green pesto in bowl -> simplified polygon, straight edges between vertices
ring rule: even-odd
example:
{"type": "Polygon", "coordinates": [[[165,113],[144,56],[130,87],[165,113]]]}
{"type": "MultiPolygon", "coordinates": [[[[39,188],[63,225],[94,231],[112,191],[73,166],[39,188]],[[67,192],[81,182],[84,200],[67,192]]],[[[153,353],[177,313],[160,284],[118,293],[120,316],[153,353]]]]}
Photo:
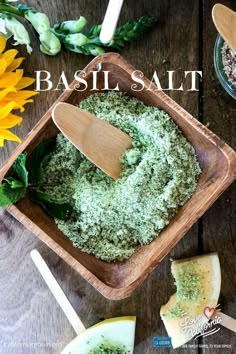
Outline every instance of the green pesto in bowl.
{"type": "Polygon", "coordinates": [[[171,220],[178,210],[193,194],[197,186],[197,182],[201,171],[193,147],[187,140],[169,115],[156,107],[147,106],[142,102],[121,93],[110,92],[91,95],[80,103],[79,107],[106,121],[130,135],[133,147],[125,152],[121,159],[122,167],[122,174],[118,180],[114,180],[99,169],[78,151],[62,134],[58,134],[56,150],[43,166],[44,172],[45,190],[53,199],[71,203],[75,210],[68,221],[55,220],[60,230],[73,241],[74,246],[105,261],[121,261],[128,258],[133,254],[135,246],[149,244],[171,220]]]}

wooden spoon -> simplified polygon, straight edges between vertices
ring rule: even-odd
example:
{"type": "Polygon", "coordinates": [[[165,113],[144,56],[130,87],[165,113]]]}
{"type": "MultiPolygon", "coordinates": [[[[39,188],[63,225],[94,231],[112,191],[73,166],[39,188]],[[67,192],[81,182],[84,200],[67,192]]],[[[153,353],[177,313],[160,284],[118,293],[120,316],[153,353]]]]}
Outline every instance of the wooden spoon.
{"type": "Polygon", "coordinates": [[[52,112],[52,117],[54,122],[59,129],[71,142],[74,146],[99,168],[114,179],[118,178],[122,170],[121,165],[119,160],[122,154],[128,149],[132,147],[132,140],[128,135],[108,123],[85,111],[73,105],[65,103],[58,103],[54,108],[52,112]]]}
{"type": "Polygon", "coordinates": [[[231,49],[236,52],[236,12],[221,4],[215,4],[212,10],[212,15],[213,21],[216,27],[216,28],[222,37],[231,49]]]}

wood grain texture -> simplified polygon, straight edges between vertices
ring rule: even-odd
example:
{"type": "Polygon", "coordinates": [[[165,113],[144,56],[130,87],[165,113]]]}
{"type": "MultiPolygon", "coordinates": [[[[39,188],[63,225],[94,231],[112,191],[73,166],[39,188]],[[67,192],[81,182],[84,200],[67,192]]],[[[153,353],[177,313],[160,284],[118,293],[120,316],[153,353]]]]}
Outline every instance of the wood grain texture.
{"type": "MultiPolygon", "coordinates": [[[[222,290],[224,302],[224,312],[232,315],[235,310],[235,294],[236,285],[232,276],[235,265],[234,258],[235,242],[233,238],[233,232],[235,216],[233,212],[233,195],[233,188],[229,189],[205,215],[203,224],[195,224],[192,228],[136,292],[131,297],[121,301],[113,302],[105,299],[84,280],[70,267],[5,211],[0,211],[0,289],[0,354],[58,354],[62,346],[74,337],[74,333],[37,271],[32,266],[30,255],[31,249],[38,248],[49,265],[53,273],[81,318],[86,327],[104,318],[121,315],[136,314],[138,318],[135,354],[193,353],[202,352],[199,348],[177,349],[156,349],[152,347],[152,336],[166,336],[165,330],[159,316],[159,308],[175,290],[170,272],[170,258],[177,259],[195,255],[200,252],[218,251],[222,260],[222,271],[225,286],[222,290]]],[[[178,69],[176,82],[183,78],[183,70],[199,70],[199,1],[185,0],[177,2],[173,0],[159,1],[126,0],[122,10],[120,23],[145,14],[152,14],[160,16],[160,22],[156,29],[141,41],[132,44],[123,51],[125,58],[151,78],[153,71],[157,70],[162,82],[166,79],[166,70],[178,69]]],[[[211,123],[210,128],[232,146],[235,135],[235,103],[222,89],[215,76],[212,64],[212,51],[216,34],[210,20],[210,12],[213,2],[209,1],[204,4],[204,21],[207,35],[204,44],[204,67],[206,71],[204,75],[204,89],[205,123],[211,123]]],[[[52,2],[31,0],[28,4],[49,13],[54,22],[81,15],[86,16],[91,24],[101,22],[108,2],[88,0],[57,2],[57,6],[52,2]]],[[[56,84],[63,67],[68,77],[68,82],[72,81],[74,71],[83,68],[92,58],[64,52],[55,58],[50,58],[38,53],[37,45],[29,61],[28,56],[24,66],[29,75],[34,75],[34,70],[47,70],[52,72],[56,84]]],[[[50,94],[43,93],[35,99],[35,105],[27,108],[24,122],[20,129],[21,137],[25,136],[59,95],[59,91],[51,91],[50,94]]],[[[169,95],[194,116],[199,114],[198,93],[173,91],[169,95]]],[[[221,335],[207,338],[211,343],[232,343],[232,348],[227,354],[235,352],[234,334],[226,330],[221,335]]],[[[0,151],[2,162],[16,146],[12,142],[0,151]]],[[[232,1],[221,1],[228,6],[235,6],[232,1]]],[[[214,354],[217,349],[210,349],[207,353],[214,354]]],[[[197,344],[193,340],[190,344],[197,344]]]]}
{"type": "MultiPolygon", "coordinates": [[[[200,241],[203,252],[208,252],[212,250],[217,250],[221,264],[222,281],[220,301],[222,312],[236,318],[235,294],[236,284],[236,279],[234,275],[236,272],[236,246],[235,241],[236,219],[236,184],[234,183],[210,209],[203,217],[202,232],[200,241]]],[[[209,20],[212,8],[217,1],[211,0],[206,2],[203,11],[203,32],[209,35],[203,38],[203,71],[208,74],[205,75],[203,91],[203,110],[202,114],[204,123],[208,125],[211,130],[219,135],[235,149],[236,147],[236,121],[235,123],[236,107],[235,102],[223,89],[216,76],[212,62],[212,55],[217,32],[212,21],[209,20]]],[[[230,346],[223,349],[215,349],[215,351],[221,351],[225,354],[235,353],[236,349],[236,337],[229,329],[221,328],[218,335],[206,337],[202,342],[208,346],[202,351],[206,354],[212,354],[215,346],[224,344],[230,346]]],[[[236,5],[234,1],[223,1],[221,3],[236,11],[236,5]]]]}

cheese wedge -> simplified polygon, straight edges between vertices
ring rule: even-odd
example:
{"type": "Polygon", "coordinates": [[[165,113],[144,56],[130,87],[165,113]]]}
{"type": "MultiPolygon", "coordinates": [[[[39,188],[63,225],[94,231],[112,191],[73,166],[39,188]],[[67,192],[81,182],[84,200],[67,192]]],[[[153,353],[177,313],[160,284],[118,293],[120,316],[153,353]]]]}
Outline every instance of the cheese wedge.
{"type": "Polygon", "coordinates": [[[173,348],[176,348],[184,344],[194,337],[198,332],[202,330],[203,326],[207,324],[217,305],[220,293],[221,283],[221,276],[219,259],[217,253],[211,253],[211,254],[194,257],[182,260],[172,261],[171,270],[175,280],[177,291],[170,299],[167,304],[161,307],[160,313],[168,334],[171,338],[173,348]]]}
{"type": "Polygon", "coordinates": [[[124,317],[119,317],[106,320],[99,323],[87,329],[66,346],[62,352],[62,354],[99,354],[99,351],[103,353],[102,349],[106,348],[113,349],[115,353],[120,354],[127,353],[132,354],[134,349],[136,317],[132,316],[128,316],[124,317]]]}

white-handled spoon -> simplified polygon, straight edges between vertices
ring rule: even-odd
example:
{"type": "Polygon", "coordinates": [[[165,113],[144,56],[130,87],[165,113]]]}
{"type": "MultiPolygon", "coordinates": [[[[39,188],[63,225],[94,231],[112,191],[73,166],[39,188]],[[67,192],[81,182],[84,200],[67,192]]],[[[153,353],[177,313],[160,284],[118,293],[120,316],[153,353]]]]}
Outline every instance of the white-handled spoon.
{"type": "Polygon", "coordinates": [[[123,3],[124,0],[110,0],[108,6],[104,19],[102,26],[102,28],[100,34],[100,38],[101,42],[106,43],[110,42],[112,40],[117,24],[120,14],[123,3]]]}
{"type": "Polygon", "coordinates": [[[62,309],[77,335],[77,337],[70,342],[63,350],[61,354],[78,354],[78,350],[83,346],[82,353],[86,352],[83,350],[86,346],[87,350],[92,349],[94,353],[94,348],[101,344],[101,339],[108,338],[112,342],[117,343],[117,335],[119,335],[121,342],[125,338],[124,345],[129,353],[132,354],[134,348],[135,330],[136,316],[126,316],[109,319],[102,321],[86,330],[82,322],[78,316],[56,280],[47,265],[38,251],[35,249],[31,251],[31,257],[36,266],[52,293],[58,303],[62,309]],[[122,323],[126,327],[120,327],[120,323],[122,323]],[[126,335],[128,335],[128,339],[127,341],[126,335]],[[117,333],[121,330],[122,333],[117,333]]]}
{"type": "Polygon", "coordinates": [[[81,334],[85,329],[85,328],[82,322],[72,306],[66,296],[45,262],[39,252],[35,249],[31,251],[31,257],[36,266],[49,288],[58,303],[65,314],[70,323],[77,335],[81,334]]]}

